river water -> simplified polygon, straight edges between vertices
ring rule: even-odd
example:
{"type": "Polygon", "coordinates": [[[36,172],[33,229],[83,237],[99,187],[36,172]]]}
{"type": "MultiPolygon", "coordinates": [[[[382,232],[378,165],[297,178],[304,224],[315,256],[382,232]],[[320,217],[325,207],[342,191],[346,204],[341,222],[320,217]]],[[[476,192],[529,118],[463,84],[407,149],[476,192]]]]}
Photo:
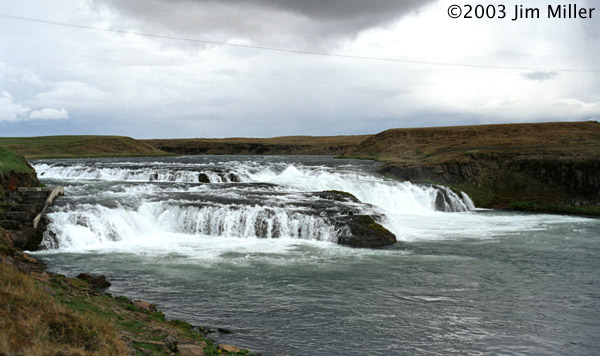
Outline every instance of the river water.
{"type": "Polygon", "coordinates": [[[156,303],[169,317],[184,319],[195,325],[230,329],[231,334],[211,334],[220,342],[235,344],[265,355],[584,355],[600,354],[600,220],[577,217],[516,213],[474,209],[467,196],[436,187],[397,182],[375,174],[378,163],[318,156],[189,156],[161,158],[126,158],[37,161],[33,163],[43,183],[66,186],[66,196],[59,199],[48,215],[51,223],[43,243],[47,249],[35,254],[47,262],[50,270],[73,276],[81,272],[105,274],[112,283],[111,292],[156,303]],[[350,213],[372,215],[397,236],[398,244],[381,249],[356,249],[336,244],[338,232],[332,222],[337,216],[350,213]],[[348,191],[361,201],[331,200],[317,193],[329,190],[348,191]],[[440,205],[440,191],[446,198],[440,205]]]}

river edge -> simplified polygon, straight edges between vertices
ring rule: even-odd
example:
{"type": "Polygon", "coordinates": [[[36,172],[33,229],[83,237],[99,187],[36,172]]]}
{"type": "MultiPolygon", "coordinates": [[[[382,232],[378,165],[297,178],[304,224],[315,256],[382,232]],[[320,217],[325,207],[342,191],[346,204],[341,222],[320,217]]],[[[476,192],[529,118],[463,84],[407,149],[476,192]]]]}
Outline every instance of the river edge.
{"type": "MultiPolygon", "coordinates": [[[[49,272],[43,262],[22,251],[11,246],[12,237],[0,227],[0,354],[63,355],[169,355],[213,356],[217,355],[246,356],[256,355],[238,347],[214,342],[207,334],[218,330],[193,326],[185,321],[174,319],[169,321],[155,305],[142,300],[134,300],[121,296],[114,296],[105,290],[111,284],[102,276],[93,276],[83,273],[76,278],[70,278],[60,274],[49,272]]],[[[217,331],[227,333],[226,329],[217,331]]]]}

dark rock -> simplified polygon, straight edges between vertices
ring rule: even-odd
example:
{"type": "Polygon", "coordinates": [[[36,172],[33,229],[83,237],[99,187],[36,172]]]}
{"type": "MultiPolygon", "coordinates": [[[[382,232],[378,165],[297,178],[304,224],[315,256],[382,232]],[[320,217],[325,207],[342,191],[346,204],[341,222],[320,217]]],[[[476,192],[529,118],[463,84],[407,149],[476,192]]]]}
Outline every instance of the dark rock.
{"type": "Polygon", "coordinates": [[[146,302],[142,300],[134,300],[132,303],[139,308],[146,311],[151,312],[157,312],[157,308],[155,304],[153,304],[146,302]]]}
{"type": "Polygon", "coordinates": [[[338,233],[338,243],[344,245],[355,247],[360,247],[373,248],[391,245],[397,242],[395,235],[384,227],[374,220],[372,216],[366,215],[353,215],[351,216],[345,216],[337,218],[335,222],[338,233]]]}
{"type": "Polygon", "coordinates": [[[94,287],[99,288],[107,288],[111,286],[111,284],[106,278],[104,275],[94,276],[91,275],[86,273],[82,273],[77,276],[78,279],[80,279],[84,280],[90,284],[94,287]]]}
{"type": "MultiPolygon", "coordinates": [[[[32,251],[38,250],[39,245],[43,239],[43,231],[46,225],[42,224],[42,228],[39,229],[35,229],[31,226],[26,226],[22,227],[21,232],[22,249],[32,251]]],[[[15,241],[16,244],[16,238],[15,241]]]]}
{"type": "Polygon", "coordinates": [[[242,181],[241,180],[239,176],[233,173],[229,173],[225,175],[227,176],[226,177],[229,182],[234,182],[238,183],[242,181]]]}
{"type": "Polygon", "coordinates": [[[207,174],[203,173],[200,173],[198,176],[198,181],[201,183],[210,183],[210,180],[207,174]]]}
{"type": "Polygon", "coordinates": [[[231,334],[232,332],[231,330],[224,328],[217,328],[217,330],[219,333],[226,334],[231,334]]]}
{"type": "Polygon", "coordinates": [[[317,196],[323,199],[331,200],[341,202],[353,202],[360,203],[360,200],[356,198],[353,194],[347,192],[334,190],[325,191],[313,193],[313,195],[317,196]]]}
{"type": "Polygon", "coordinates": [[[195,330],[200,333],[204,335],[208,335],[209,333],[213,333],[217,331],[215,329],[211,329],[203,326],[196,326],[198,327],[194,327],[194,331],[195,330]]]}
{"type": "Polygon", "coordinates": [[[15,230],[19,229],[21,225],[19,222],[12,220],[4,220],[0,221],[0,227],[1,227],[7,230],[15,230]]]}
{"type": "Polygon", "coordinates": [[[173,352],[177,352],[177,345],[178,343],[176,339],[170,335],[169,335],[164,339],[165,347],[168,349],[173,352]]]}

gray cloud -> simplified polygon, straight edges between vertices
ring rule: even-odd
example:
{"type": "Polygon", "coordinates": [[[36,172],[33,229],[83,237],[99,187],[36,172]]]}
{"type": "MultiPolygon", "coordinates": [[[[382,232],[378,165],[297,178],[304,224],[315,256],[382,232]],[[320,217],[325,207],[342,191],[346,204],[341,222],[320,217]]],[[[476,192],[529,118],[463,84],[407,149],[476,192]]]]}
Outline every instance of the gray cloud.
{"type": "Polygon", "coordinates": [[[526,79],[536,81],[543,81],[551,79],[557,76],[558,74],[557,72],[553,71],[536,71],[532,72],[522,73],[521,76],[526,79]]]}
{"type": "Polygon", "coordinates": [[[94,0],[98,6],[105,5],[130,19],[140,21],[146,25],[145,29],[156,29],[167,30],[194,35],[205,34],[216,36],[218,41],[232,37],[264,42],[268,44],[281,44],[293,41],[302,41],[304,45],[320,46],[317,42],[323,40],[331,40],[341,37],[351,37],[366,29],[389,23],[434,1],[435,0],[375,0],[371,1],[355,0],[234,0],[227,1],[199,0],[94,0]]]}

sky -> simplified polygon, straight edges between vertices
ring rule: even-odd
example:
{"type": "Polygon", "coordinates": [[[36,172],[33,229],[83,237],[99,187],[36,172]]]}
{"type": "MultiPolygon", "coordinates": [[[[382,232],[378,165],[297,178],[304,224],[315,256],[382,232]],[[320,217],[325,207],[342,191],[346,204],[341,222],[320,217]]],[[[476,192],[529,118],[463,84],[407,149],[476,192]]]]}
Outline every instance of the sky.
{"type": "Polygon", "coordinates": [[[370,134],[393,128],[530,122],[599,120],[600,116],[600,5],[596,0],[567,2],[582,8],[599,7],[588,19],[548,19],[546,7],[561,3],[555,0],[504,0],[506,18],[450,18],[448,11],[454,0],[225,0],[21,0],[0,2],[0,136],[72,135],[77,134],[122,135],[138,138],[245,137],[370,134]],[[516,4],[540,9],[540,17],[512,21],[516,4]]]}

